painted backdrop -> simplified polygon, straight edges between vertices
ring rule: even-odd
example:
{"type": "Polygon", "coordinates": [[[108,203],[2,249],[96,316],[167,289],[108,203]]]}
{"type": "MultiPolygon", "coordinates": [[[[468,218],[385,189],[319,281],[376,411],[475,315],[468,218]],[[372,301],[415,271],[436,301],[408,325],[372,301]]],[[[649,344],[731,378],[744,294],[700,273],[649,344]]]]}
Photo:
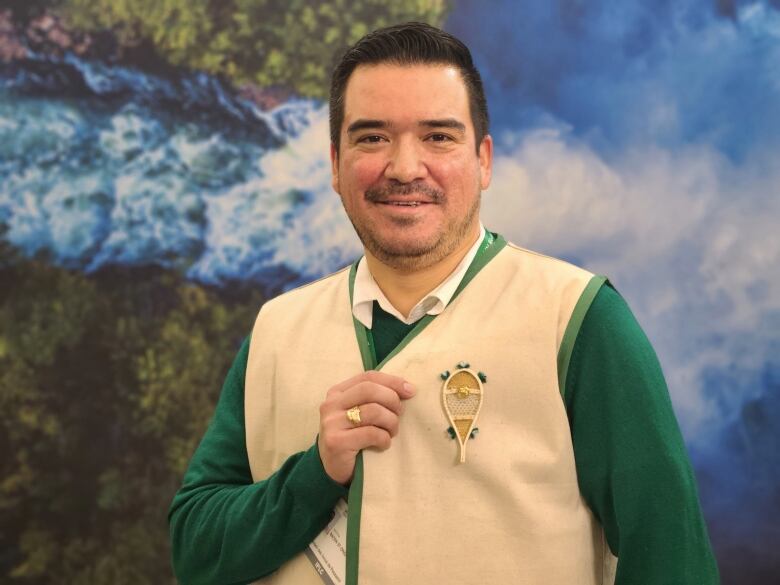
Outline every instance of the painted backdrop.
{"type": "Polygon", "coordinates": [[[469,43],[486,80],[496,147],[494,183],[484,197],[484,223],[519,244],[567,259],[609,277],[629,301],[659,353],[698,478],[702,501],[725,584],[760,585],[780,582],[780,455],[780,164],[780,4],[777,0],[579,1],[438,1],[126,0],[2,0],[0,9],[0,581],[12,583],[138,584],[172,582],[165,517],[168,504],[213,409],[225,371],[264,299],[348,264],[361,250],[329,184],[326,90],[332,60],[347,45],[377,26],[416,18],[443,26],[469,43]]]}

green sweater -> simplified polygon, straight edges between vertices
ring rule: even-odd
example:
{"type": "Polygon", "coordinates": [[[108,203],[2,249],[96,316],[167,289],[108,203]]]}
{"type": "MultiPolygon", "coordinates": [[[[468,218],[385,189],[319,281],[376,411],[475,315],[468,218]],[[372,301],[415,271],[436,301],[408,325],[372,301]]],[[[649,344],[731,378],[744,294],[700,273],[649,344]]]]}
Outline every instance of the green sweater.
{"type": "MultiPolygon", "coordinates": [[[[653,350],[623,299],[610,286],[601,287],[584,319],[573,348],[564,395],[570,423],[580,490],[591,509],[604,527],[610,549],[619,558],[615,585],[709,585],[718,583],[718,574],[698,501],[695,482],[658,361],[653,350]]],[[[244,423],[244,381],[249,345],[248,339],[242,346],[227,377],[213,419],[190,464],[169,512],[174,571],[183,585],[248,583],[268,574],[306,547],[330,520],[335,502],[349,491],[326,476],[315,443],[307,451],[294,454],[269,478],[253,484],[246,451],[244,423]]],[[[374,305],[373,336],[379,362],[411,329],[374,305]]]]}

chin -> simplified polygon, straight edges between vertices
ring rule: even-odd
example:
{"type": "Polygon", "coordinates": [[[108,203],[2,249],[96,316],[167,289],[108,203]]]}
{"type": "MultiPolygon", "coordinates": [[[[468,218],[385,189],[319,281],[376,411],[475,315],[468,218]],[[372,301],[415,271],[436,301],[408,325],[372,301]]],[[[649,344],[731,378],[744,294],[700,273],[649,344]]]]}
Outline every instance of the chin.
{"type": "Polygon", "coordinates": [[[366,246],[373,256],[384,264],[396,269],[405,270],[422,269],[432,265],[448,254],[450,250],[445,250],[440,239],[430,238],[426,241],[421,238],[409,237],[407,238],[397,238],[386,241],[372,239],[366,246]]]}
{"type": "Polygon", "coordinates": [[[416,256],[426,254],[441,245],[441,238],[438,234],[430,233],[414,233],[419,231],[414,229],[409,231],[397,230],[393,233],[389,233],[386,237],[382,236],[372,239],[378,247],[384,249],[389,253],[395,255],[403,255],[416,256]]]}

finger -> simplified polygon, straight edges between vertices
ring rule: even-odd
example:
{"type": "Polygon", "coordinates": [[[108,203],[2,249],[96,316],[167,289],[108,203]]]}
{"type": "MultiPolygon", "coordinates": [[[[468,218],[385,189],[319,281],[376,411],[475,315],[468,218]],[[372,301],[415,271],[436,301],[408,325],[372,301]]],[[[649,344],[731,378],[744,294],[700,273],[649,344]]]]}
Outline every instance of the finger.
{"type": "Polygon", "coordinates": [[[393,390],[403,399],[410,398],[415,395],[416,389],[413,384],[401,377],[373,370],[364,373],[366,380],[372,382],[385,386],[393,390]]]}
{"type": "Polygon", "coordinates": [[[372,370],[371,371],[363,372],[333,386],[328,393],[342,393],[348,389],[363,382],[373,382],[385,386],[394,390],[402,398],[409,398],[415,394],[416,390],[413,385],[400,377],[372,370]]]}
{"type": "Polygon", "coordinates": [[[357,425],[352,424],[345,415],[343,428],[347,429],[364,426],[376,426],[385,430],[393,437],[398,434],[399,424],[399,418],[397,414],[383,406],[376,403],[370,403],[359,406],[361,422],[357,425]]]}
{"type": "Polygon", "coordinates": [[[356,375],[333,386],[328,390],[328,394],[336,393],[337,394],[343,393],[347,389],[365,380],[366,378],[366,371],[356,375]]]}
{"type": "Polygon", "coordinates": [[[364,381],[344,391],[337,399],[337,404],[345,411],[357,405],[361,405],[375,403],[380,405],[397,414],[400,414],[401,406],[401,399],[395,391],[391,389],[373,382],[364,381]]]}
{"type": "Polygon", "coordinates": [[[344,431],[340,437],[342,446],[346,449],[355,452],[365,448],[374,447],[384,450],[390,447],[391,441],[391,434],[386,430],[373,425],[358,427],[344,431]]]}

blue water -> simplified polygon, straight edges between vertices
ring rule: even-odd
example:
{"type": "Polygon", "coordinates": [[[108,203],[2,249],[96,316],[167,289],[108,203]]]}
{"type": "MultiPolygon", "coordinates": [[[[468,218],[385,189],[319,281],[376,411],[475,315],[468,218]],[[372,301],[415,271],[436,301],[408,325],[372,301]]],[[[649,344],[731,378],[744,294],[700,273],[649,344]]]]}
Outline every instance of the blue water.
{"type": "Polygon", "coordinates": [[[108,264],[154,263],[180,269],[198,281],[253,280],[273,287],[288,286],[336,269],[356,257],[360,251],[330,186],[327,142],[310,138],[328,121],[322,104],[295,99],[267,113],[230,93],[219,81],[203,74],[182,73],[173,78],[160,78],[127,68],[88,63],[71,56],[61,60],[38,58],[0,68],[0,225],[6,239],[30,255],[41,254],[64,266],[92,271],[108,264]]]}

